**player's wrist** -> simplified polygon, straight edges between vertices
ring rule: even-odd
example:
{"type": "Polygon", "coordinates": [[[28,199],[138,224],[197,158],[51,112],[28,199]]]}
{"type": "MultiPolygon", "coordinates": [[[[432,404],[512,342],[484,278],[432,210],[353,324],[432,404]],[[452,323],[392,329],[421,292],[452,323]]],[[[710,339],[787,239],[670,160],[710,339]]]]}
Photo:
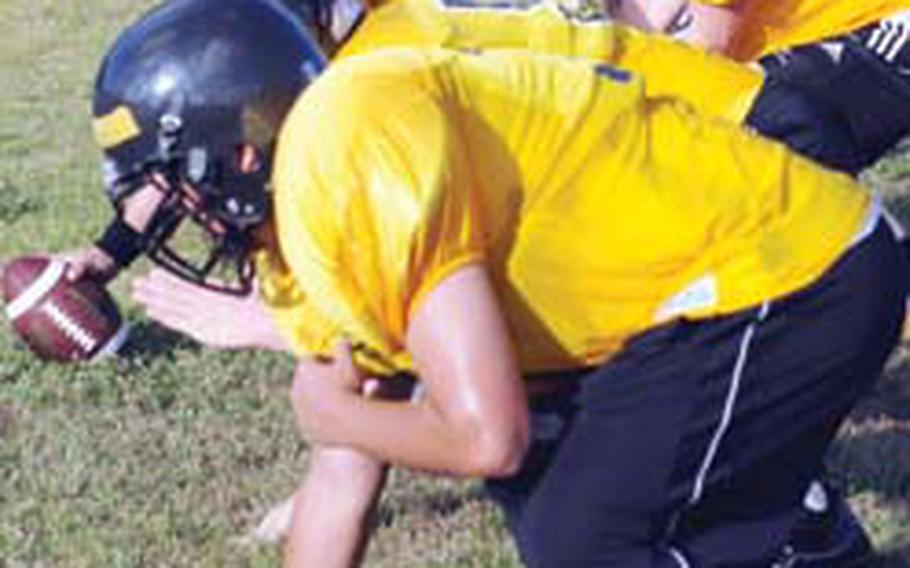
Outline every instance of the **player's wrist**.
{"type": "Polygon", "coordinates": [[[114,275],[119,271],[119,267],[114,259],[103,249],[95,245],[89,250],[89,254],[92,265],[99,271],[108,274],[114,275]]]}
{"type": "Polygon", "coordinates": [[[118,216],[109,223],[102,235],[94,244],[99,257],[99,262],[104,262],[104,258],[112,263],[110,268],[116,270],[127,268],[143,251],[143,236],[118,216]]]}

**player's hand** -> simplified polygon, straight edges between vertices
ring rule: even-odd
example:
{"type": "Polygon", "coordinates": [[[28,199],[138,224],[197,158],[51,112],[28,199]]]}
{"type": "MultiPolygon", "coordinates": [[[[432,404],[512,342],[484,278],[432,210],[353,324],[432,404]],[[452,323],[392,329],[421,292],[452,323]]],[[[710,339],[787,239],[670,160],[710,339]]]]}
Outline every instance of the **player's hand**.
{"type": "Polygon", "coordinates": [[[299,430],[308,441],[315,444],[334,445],[329,433],[332,429],[332,417],[342,412],[345,406],[362,397],[366,378],[360,369],[354,364],[350,345],[346,342],[340,342],[336,347],[331,360],[312,358],[300,360],[296,368],[291,393],[291,400],[299,430]]]}
{"type": "Polygon", "coordinates": [[[85,248],[77,249],[56,254],[54,257],[64,261],[68,264],[66,276],[69,281],[76,281],[84,277],[89,277],[106,284],[118,274],[118,267],[111,257],[95,245],[85,248]]]}
{"type": "Polygon", "coordinates": [[[132,286],[132,299],[143,306],[149,318],[168,328],[188,336],[206,346],[224,349],[260,348],[284,351],[286,347],[272,319],[255,290],[246,296],[237,296],[216,292],[183,280],[161,269],[154,269],[145,276],[135,279],[132,286]]]}

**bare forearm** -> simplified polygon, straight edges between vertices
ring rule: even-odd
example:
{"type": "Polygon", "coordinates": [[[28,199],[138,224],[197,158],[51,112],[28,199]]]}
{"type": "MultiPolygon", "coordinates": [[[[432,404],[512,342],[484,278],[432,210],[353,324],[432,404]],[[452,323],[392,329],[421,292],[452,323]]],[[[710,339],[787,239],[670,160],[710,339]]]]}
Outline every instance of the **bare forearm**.
{"type": "Polygon", "coordinates": [[[317,448],[313,450],[305,480],[295,494],[292,522],[285,549],[284,568],[346,568],[360,565],[370,531],[370,520],[384,484],[386,468],[370,458],[346,448],[317,448]]]}
{"type": "Polygon", "coordinates": [[[279,332],[278,325],[257,293],[251,293],[245,296],[236,296],[219,293],[186,281],[162,269],[154,269],[144,276],[136,278],[133,283],[132,299],[144,307],[149,317],[162,325],[192,338],[205,346],[224,349],[259,348],[285,352],[289,348],[279,332]]]}
{"type": "Polygon", "coordinates": [[[280,333],[277,323],[267,311],[260,299],[259,304],[260,311],[256,313],[254,322],[240,322],[239,325],[254,325],[255,329],[252,335],[250,343],[250,347],[279,352],[290,352],[291,350],[285,339],[280,333]]]}
{"type": "Polygon", "coordinates": [[[419,404],[394,403],[364,399],[359,392],[365,378],[353,362],[350,343],[339,342],[330,361],[302,358],[295,371],[291,395],[299,428],[308,438],[327,445],[353,447],[382,460],[407,467],[468,476],[506,476],[518,470],[529,442],[529,419],[525,391],[505,319],[499,309],[495,293],[481,265],[470,265],[450,276],[430,293],[409,325],[407,346],[425,388],[426,398],[419,404]]]}
{"type": "Polygon", "coordinates": [[[517,467],[522,456],[500,451],[499,447],[524,449],[523,443],[503,444],[490,439],[482,426],[463,421],[455,422],[429,403],[407,404],[361,399],[333,409],[331,443],[355,447],[384,461],[404,467],[465,476],[502,475],[517,467]]]}

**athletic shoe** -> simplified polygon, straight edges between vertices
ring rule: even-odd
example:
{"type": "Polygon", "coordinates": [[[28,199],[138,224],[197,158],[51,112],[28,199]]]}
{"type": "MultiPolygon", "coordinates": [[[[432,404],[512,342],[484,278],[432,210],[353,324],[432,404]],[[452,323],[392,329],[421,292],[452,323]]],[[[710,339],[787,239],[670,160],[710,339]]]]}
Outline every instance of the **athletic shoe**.
{"type": "Polygon", "coordinates": [[[803,514],[791,532],[790,540],[784,547],[778,560],[772,564],[772,568],[851,568],[863,566],[871,559],[873,551],[869,537],[843,497],[826,486],[823,491],[824,495],[824,508],[805,506],[803,514]]]}

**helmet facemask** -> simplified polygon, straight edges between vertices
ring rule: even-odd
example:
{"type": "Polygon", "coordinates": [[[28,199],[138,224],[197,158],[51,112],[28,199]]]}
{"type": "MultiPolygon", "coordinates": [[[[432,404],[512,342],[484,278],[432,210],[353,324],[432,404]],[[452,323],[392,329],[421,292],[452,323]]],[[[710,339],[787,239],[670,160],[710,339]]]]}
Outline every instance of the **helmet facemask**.
{"type": "Polygon", "coordinates": [[[121,216],[128,197],[140,188],[152,186],[160,193],[160,199],[142,231],[138,233],[142,249],[155,263],[182,278],[209,289],[223,293],[246,294],[251,290],[254,272],[250,257],[255,244],[255,234],[269,216],[268,166],[262,152],[252,145],[214,148],[191,144],[185,149],[182,121],[176,115],[163,115],[160,123],[158,156],[146,162],[140,176],[133,176],[130,189],[121,192],[116,201],[121,216]],[[244,164],[243,156],[253,153],[258,157],[244,164]]]}

